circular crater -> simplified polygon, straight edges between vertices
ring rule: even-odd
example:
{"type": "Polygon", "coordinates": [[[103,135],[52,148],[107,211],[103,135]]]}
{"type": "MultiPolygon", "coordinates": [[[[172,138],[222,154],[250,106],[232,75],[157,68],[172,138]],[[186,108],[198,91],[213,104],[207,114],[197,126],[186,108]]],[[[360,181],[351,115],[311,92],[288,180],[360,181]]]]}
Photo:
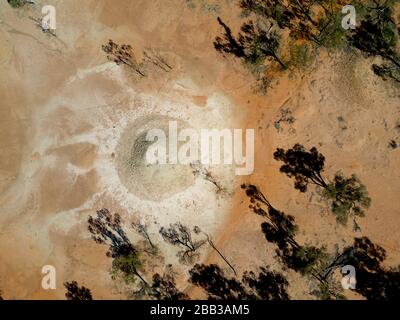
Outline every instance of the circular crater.
{"type": "MultiPolygon", "coordinates": [[[[166,116],[157,115],[155,116],[146,116],[138,119],[128,127],[122,134],[116,152],[117,169],[121,181],[129,191],[142,199],[156,201],[160,201],[170,197],[177,193],[185,190],[189,187],[194,184],[195,180],[192,170],[189,165],[177,164],[149,164],[146,159],[146,154],[149,147],[155,142],[146,140],[147,132],[152,129],[160,129],[164,131],[167,141],[167,149],[168,151],[169,121],[176,121],[178,126],[178,131],[189,126],[183,121],[171,118],[166,116]]],[[[184,142],[178,143],[179,148],[184,142]]]]}

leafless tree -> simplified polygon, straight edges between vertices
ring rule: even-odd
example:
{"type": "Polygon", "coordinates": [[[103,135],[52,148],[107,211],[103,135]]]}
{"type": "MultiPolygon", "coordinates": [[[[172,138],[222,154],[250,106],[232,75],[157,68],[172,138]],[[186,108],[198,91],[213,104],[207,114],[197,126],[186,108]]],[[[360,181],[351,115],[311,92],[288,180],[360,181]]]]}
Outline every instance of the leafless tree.
{"type": "Polygon", "coordinates": [[[132,222],[131,226],[139,235],[143,237],[147,240],[151,247],[151,248],[155,248],[155,246],[151,240],[149,235],[147,231],[147,227],[144,223],[137,221],[139,222],[132,222]]]}
{"type": "Polygon", "coordinates": [[[170,72],[173,68],[169,65],[165,58],[160,55],[155,49],[149,48],[151,49],[145,49],[143,52],[144,57],[144,61],[153,64],[161,69],[166,72],[170,72]]]}
{"type": "Polygon", "coordinates": [[[197,234],[201,234],[205,235],[207,243],[210,245],[227,264],[232,270],[233,271],[236,276],[237,274],[235,269],[233,266],[227,259],[219,250],[215,245],[210,235],[205,232],[204,232],[197,226],[194,227],[194,232],[197,234]]]}
{"type": "Polygon", "coordinates": [[[132,253],[137,253],[137,251],[132,244],[126,234],[121,225],[121,216],[117,213],[111,214],[108,209],[104,208],[96,212],[96,217],[89,216],[88,222],[89,224],[88,228],[93,238],[97,243],[109,245],[109,249],[107,253],[107,256],[114,258],[121,256],[126,256],[132,253]]]}
{"type": "Polygon", "coordinates": [[[54,29],[50,29],[47,25],[43,24],[42,20],[39,18],[30,17],[31,20],[34,21],[35,25],[44,33],[48,34],[52,36],[57,37],[56,32],[54,29]]]}
{"type": "Polygon", "coordinates": [[[190,229],[184,225],[179,222],[174,224],[170,224],[169,228],[161,227],[159,232],[165,241],[173,245],[184,249],[178,253],[183,263],[191,263],[195,256],[197,251],[205,242],[204,240],[198,241],[193,241],[192,236],[190,229]]]}
{"type": "Polygon", "coordinates": [[[142,70],[142,65],[136,59],[131,45],[124,44],[120,45],[116,43],[112,40],[109,40],[109,42],[101,47],[106,54],[107,52],[107,57],[109,61],[112,61],[119,65],[123,64],[133,69],[137,73],[144,78],[145,74],[142,70]]]}
{"type": "Polygon", "coordinates": [[[189,165],[192,169],[193,174],[197,177],[200,177],[209,182],[213,184],[217,189],[217,194],[226,192],[226,188],[223,187],[215,178],[209,170],[200,163],[198,162],[194,162],[189,165]]]}

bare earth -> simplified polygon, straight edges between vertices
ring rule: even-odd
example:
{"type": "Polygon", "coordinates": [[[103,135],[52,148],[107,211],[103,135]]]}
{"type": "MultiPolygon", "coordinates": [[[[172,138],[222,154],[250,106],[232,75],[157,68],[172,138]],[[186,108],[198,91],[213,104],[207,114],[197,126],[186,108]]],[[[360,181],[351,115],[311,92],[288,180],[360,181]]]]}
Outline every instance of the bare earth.
{"type": "MultiPolygon", "coordinates": [[[[112,212],[119,212],[127,223],[139,218],[150,225],[150,233],[164,254],[164,264],[171,264],[179,272],[178,285],[193,297],[203,297],[199,290],[186,285],[188,266],[179,265],[175,249],[163,242],[158,232],[160,227],[179,221],[191,226],[198,225],[212,236],[217,246],[234,265],[239,273],[268,264],[273,269],[281,270],[273,263],[274,247],[264,240],[260,228],[261,220],[248,210],[248,201],[240,188],[240,183],[249,182],[260,186],[274,206],[294,216],[301,230],[299,240],[312,244],[326,244],[331,250],[337,242],[342,247],[351,243],[354,236],[351,223],[345,228],[336,224],[327,204],[319,200],[315,189],[303,194],[293,188],[293,182],[279,172],[279,164],[272,158],[276,147],[287,148],[298,142],[308,147],[316,146],[326,158],[325,176],[331,177],[340,170],[347,175],[356,173],[367,187],[373,202],[365,217],[358,220],[361,230],[356,236],[366,236],[387,250],[387,266],[400,264],[400,247],[399,174],[400,148],[392,149],[387,146],[390,140],[400,141],[399,91],[373,75],[368,60],[351,56],[339,57],[337,53],[322,53],[304,74],[284,74],[264,96],[253,91],[254,78],[238,61],[220,56],[213,47],[213,40],[220,32],[216,17],[224,17],[233,26],[240,25],[239,12],[229,1],[137,0],[115,0],[39,1],[31,8],[14,10],[4,1],[0,2],[0,150],[0,287],[5,299],[64,299],[63,281],[75,280],[91,289],[95,299],[126,299],[126,290],[109,276],[110,259],[105,256],[106,248],[95,243],[87,230],[87,217],[105,206],[112,212]],[[136,128],[163,125],[166,119],[175,119],[194,128],[255,128],[255,170],[251,176],[235,176],[232,171],[215,168],[213,173],[229,191],[219,196],[211,183],[195,176],[184,166],[152,171],[146,168],[131,172],[125,163],[131,139],[137,137],[136,128]],[[147,66],[147,77],[141,78],[109,61],[100,46],[109,40],[132,45],[139,61],[144,49],[153,49],[163,55],[174,69],[167,73],[154,66],[147,66]],[[29,17],[41,17],[40,9],[43,4],[53,4],[57,10],[57,38],[44,34],[29,17]],[[42,266],[50,264],[57,268],[57,289],[45,291],[41,288],[42,266]],[[279,131],[274,125],[284,108],[290,108],[295,119],[293,124],[281,123],[279,131]],[[214,8],[203,4],[218,4],[214,8]]],[[[289,270],[290,294],[293,299],[311,298],[307,281],[289,270]]],[[[224,264],[215,253],[204,250],[199,260],[224,264]]],[[[162,270],[162,265],[153,268],[162,270]]]]}

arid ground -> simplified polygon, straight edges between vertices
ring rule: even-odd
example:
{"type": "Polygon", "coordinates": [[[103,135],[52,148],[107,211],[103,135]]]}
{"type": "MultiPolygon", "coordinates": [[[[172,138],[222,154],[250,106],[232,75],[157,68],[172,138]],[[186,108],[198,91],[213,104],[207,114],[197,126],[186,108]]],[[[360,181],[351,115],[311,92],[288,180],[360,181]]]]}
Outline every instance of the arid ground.
{"type": "MultiPolygon", "coordinates": [[[[347,175],[355,173],[367,187],[372,202],[364,217],[357,220],[360,228],[355,236],[366,236],[387,251],[386,266],[400,264],[400,245],[399,176],[400,148],[391,148],[388,143],[393,140],[400,144],[400,91],[372,73],[369,59],[349,53],[322,51],[306,70],[282,73],[264,95],[257,92],[252,74],[236,59],[219,55],[212,43],[221,30],[216,18],[221,15],[235,31],[241,25],[240,12],[232,1],[136,0],[53,0],[47,1],[37,0],[35,5],[13,10],[6,1],[0,1],[0,98],[0,288],[4,299],[65,299],[64,282],[75,280],[91,290],[94,299],[126,299],[129,290],[122,280],[113,280],[110,275],[111,259],[105,255],[106,247],[95,243],[88,230],[88,217],[103,208],[120,213],[124,222],[143,221],[149,226],[149,234],[164,256],[148,270],[161,272],[170,263],[176,272],[177,286],[195,299],[204,297],[204,293],[187,282],[189,266],[179,263],[175,248],[163,241],[158,231],[161,227],[179,221],[191,227],[197,226],[206,231],[239,273],[266,265],[281,272],[281,266],[273,259],[274,247],[266,241],[260,230],[260,218],[250,212],[246,195],[240,187],[241,183],[252,183],[260,187],[274,206],[294,216],[300,228],[299,241],[316,245],[324,243],[330,249],[351,244],[355,234],[350,223],[346,226],[338,225],[326,202],[322,201],[313,186],[306,194],[296,191],[291,180],[279,171],[280,164],[272,158],[276,147],[289,148],[298,142],[309,148],[315,145],[326,158],[324,174],[331,178],[338,170],[347,175]],[[140,135],[138,130],[152,127],[163,128],[168,119],[177,120],[180,127],[203,128],[251,128],[255,130],[255,166],[253,174],[239,177],[230,170],[211,168],[212,174],[226,190],[220,195],[212,183],[194,175],[187,165],[149,168],[133,155],[130,148],[140,135]],[[156,52],[164,58],[172,68],[168,72],[150,63],[145,66],[146,76],[142,77],[107,59],[101,47],[110,40],[132,45],[138,61],[144,61],[143,51],[156,52]],[[41,18],[41,7],[45,4],[55,5],[57,15],[56,37],[42,32],[31,18],[41,18]],[[57,290],[44,290],[41,285],[43,265],[53,265],[57,272],[57,290]],[[278,121],[288,108],[295,122],[278,121]]],[[[310,293],[309,281],[295,272],[286,270],[290,297],[294,299],[315,299],[310,293]]],[[[208,247],[201,250],[197,262],[218,263],[229,277],[234,275],[214,251],[208,247]]],[[[363,298],[349,291],[346,297],[356,299],[363,298]]],[[[138,237],[133,231],[128,231],[133,240],[138,237]]]]}

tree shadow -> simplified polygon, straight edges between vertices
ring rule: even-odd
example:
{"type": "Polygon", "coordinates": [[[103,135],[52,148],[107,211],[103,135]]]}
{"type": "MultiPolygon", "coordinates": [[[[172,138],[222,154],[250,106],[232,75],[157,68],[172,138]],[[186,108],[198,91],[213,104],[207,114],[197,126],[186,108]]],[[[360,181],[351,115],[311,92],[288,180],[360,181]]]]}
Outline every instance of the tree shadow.
{"type": "Polygon", "coordinates": [[[197,264],[189,271],[190,277],[190,282],[197,286],[201,287],[207,294],[209,300],[285,300],[290,299],[286,290],[288,283],[286,279],[281,274],[270,271],[266,268],[260,268],[260,272],[257,276],[254,272],[245,272],[241,282],[234,278],[227,278],[224,274],[223,270],[217,265],[213,264],[207,265],[201,264],[197,264]]]}

